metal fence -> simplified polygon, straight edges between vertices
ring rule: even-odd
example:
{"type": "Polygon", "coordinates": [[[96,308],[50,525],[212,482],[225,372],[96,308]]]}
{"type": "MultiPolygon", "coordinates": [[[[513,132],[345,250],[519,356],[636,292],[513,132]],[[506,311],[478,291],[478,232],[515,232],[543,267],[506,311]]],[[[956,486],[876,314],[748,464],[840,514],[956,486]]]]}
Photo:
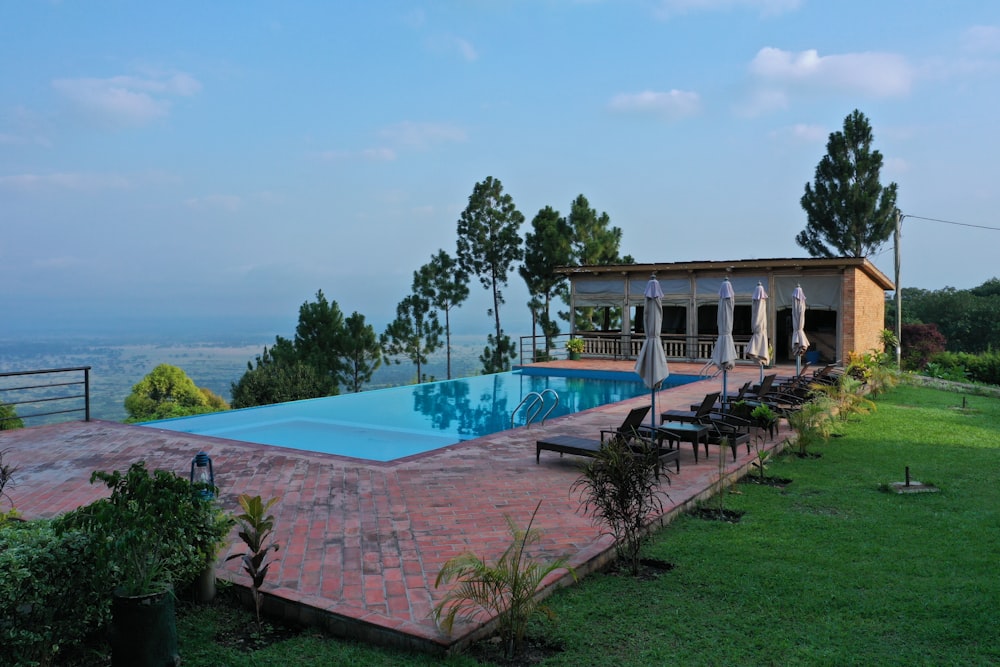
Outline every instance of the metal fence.
{"type": "Polygon", "coordinates": [[[17,415],[4,417],[0,413],[0,429],[10,422],[36,420],[50,423],[52,416],[82,413],[84,421],[90,421],[90,366],[78,367],[7,372],[0,373],[0,405],[12,406],[17,415]]]}

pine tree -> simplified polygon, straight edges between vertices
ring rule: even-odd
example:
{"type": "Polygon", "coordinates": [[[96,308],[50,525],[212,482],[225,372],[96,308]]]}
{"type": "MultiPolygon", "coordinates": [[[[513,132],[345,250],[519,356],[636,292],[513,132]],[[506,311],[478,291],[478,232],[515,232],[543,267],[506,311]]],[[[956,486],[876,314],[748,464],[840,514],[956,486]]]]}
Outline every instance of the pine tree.
{"type": "Polygon", "coordinates": [[[816,168],[814,186],[806,185],[801,204],[807,215],[807,227],[795,237],[796,242],[814,257],[868,257],[880,248],[890,237],[894,228],[897,190],[896,182],[883,187],[879,181],[883,159],[881,153],[872,149],[873,135],[868,119],[857,109],[845,118],[843,131],[831,133],[827,145],[827,152],[816,168]]]}
{"type": "Polygon", "coordinates": [[[412,291],[428,300],[430,304],[444,314],[444,330],[445,336],[447,379],[451,379],[451,343],[450,310],[465,301],[469,297],[468,274],[459,267],[457,261],[441,249],[437,254],[432,256],[431,261],[414,273],[412,291]]]}
{"type": "Polygon", "coordinates": [[[511,339],[503,332],[500,315],[500,307],[504,302],[502,290],[508,283],[508,275],[514,268],[515,263],[523,258],[523,249],[519,229],[525,217],[517,210],[510,195],[504,193],[501,181],[488,177],[484,182],[476,184],[467,207],[462,213],[457,226],[457,258],[461,269],[471,275],[477,275],[484,288],[492,291],[493,307],[487,313],[494,318],[494,333],[488,337],[488,344],[480,358],[484,374],[509,370],[511,361],[517,354],[511,339]]]}
{"type": "Polygon", "coordinates": [[[528,304],[533,314],[533,322],[538,322],[545,337],[545,347],[546,353],[553,348],[552,338],[559,333],[559,327],[550,310],[552,300],[559,295],[567,296],[567,276],[555,272],[555,267],[571,265],[573,258],[571,243],[572,229],[566,219],[549,205],[538,212],[532,221],[533,232],[526,233],[524,263],[519,271],[527,286],[531,299],[528,304]]]}

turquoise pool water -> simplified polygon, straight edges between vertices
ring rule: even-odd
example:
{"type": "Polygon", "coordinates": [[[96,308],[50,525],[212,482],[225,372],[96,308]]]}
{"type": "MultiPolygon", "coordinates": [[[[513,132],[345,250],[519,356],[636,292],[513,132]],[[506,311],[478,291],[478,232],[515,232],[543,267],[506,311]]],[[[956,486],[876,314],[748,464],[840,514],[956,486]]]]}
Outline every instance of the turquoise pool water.
{"type": "MultiPolygon", "coordinates": [[[[413,455],[511,428],[512,413],[515,427],[525,424],[526,406],[518,407],[525,395],[551,388],[559,394],[559,403],[548,419],[650,393],[634,373],[540,369],[528,368],[510,372],[377,390],[145,423],[149,427],[385,462],[413,455]]],[[[678,386],[701,378],[696,376],[671,375],[664,386],[678,386]]],[[[553,402],[546,392],[546,409],[553,402]]]]}

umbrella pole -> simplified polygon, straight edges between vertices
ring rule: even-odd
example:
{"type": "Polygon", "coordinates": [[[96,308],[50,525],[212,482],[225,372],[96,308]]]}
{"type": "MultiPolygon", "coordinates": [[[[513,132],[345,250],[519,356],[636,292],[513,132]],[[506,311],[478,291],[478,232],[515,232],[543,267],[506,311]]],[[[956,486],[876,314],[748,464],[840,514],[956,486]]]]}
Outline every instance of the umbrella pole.
{"type": "Polygon", "coordinates": [[[799,376],[801,373],[801,356],[798,354],[796,354],[796,376],[799,376]]]}
{"type": "Polygon", "coordinates": [[[727,379],[728,371],[723,368],[722,391],[722,411],[723,413],[727,412],[727,404],[728,400],[727,387],[727,379]]]}
{"type": "Polygon", "coordinates": [[[759,367],[760,374],[759,381],[761,383],[763,383],[764,377],[764,364],[760,362],[759,367]]]}

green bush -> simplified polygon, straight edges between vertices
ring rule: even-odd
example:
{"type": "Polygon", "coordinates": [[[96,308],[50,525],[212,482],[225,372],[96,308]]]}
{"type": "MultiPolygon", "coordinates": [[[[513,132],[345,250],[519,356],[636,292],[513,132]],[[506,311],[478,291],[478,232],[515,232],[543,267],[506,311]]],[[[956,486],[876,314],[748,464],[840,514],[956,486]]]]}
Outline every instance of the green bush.
{"type": "Polygon", "coordinates": [[[934,356],[928,366],[928,374],[934,377],[959,381],[969,381],[1000,386],[1000,352],[990,350],[979,354],[974,354],[962,352],[944,352],[934,356]]]}
{"type": "Polygon", "coordinates": [[[110,610],[105,590],[108,572],[93,557],[93,545],[89,535],[76,531],[57,532],[47,520],[28,522],[7,522],[0,531],[0,663],[21,665],[66,664],[68,657],[81,649],[85,639],[108,621],[110,610]]]}
{"type": "Polygon", "coordinates": [[[168,584],[179,590],[192,583],[203,569],[213,561],[233,522],[219,511],[214,501],[204,498],[188,480],[169,471],[157,470],[150,474],[143,462],[137,462],[124,475],[120,471],[92,473],[91,482],[102,480],[111,490],[111,495],[65,515],[57,524],[60,528],[85,530],[97,538],[98,558],[111,564],[114,575],[113,587],[120,587],[129,595],[159,592],[168,584]]]}

